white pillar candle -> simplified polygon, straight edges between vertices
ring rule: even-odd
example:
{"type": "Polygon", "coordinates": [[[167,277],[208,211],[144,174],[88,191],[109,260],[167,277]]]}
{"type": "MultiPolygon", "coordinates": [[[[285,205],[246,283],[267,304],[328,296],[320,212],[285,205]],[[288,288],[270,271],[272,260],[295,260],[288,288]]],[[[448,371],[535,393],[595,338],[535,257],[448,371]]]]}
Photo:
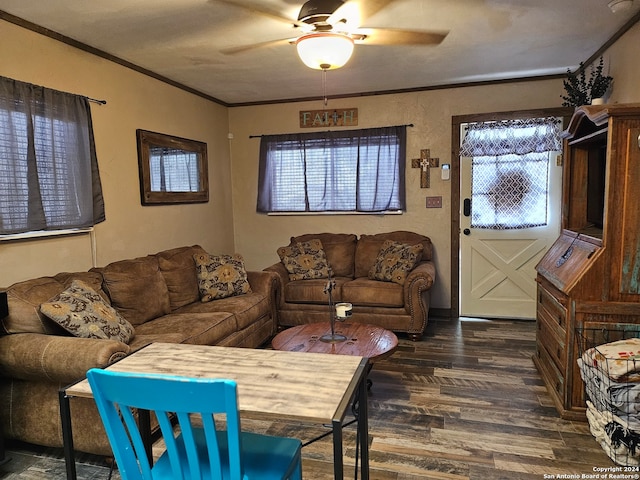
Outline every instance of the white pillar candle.
{"type": "Polygon", "coordinates": [[[352,304],[348,303],[339,303],[337,304],[336,305],[336,316],[339,318],[345,318],[351,315],[352,304]]]}

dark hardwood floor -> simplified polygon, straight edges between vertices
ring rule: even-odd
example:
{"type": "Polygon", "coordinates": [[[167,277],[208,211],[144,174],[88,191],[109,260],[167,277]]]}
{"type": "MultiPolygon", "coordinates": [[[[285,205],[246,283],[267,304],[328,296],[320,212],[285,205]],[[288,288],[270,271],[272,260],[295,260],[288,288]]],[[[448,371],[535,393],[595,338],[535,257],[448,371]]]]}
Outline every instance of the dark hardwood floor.
{"type": "MultiPolygon", "coordinates": [[[[401,336],[398,350],[389,358],[375,364],[370,376],[373,386],[369,400],[370,425],[370,479],[375,480],[463,480],[564,478],[594,474],[594,468],[615,466],[591,435],[586,423],[565,421],[559,417],[531,359],[535,350],[535,322],[498,320],[459,319],[461,320],[431,321],[425,337],[418,343],[401,336]]],[[[328,439],[304,448],[304,479],[309,480],[332,479],[330,443],[328,439]]],[[[280,434],[295,433],[282,426],[271,425],[268,431],[280,434]]],[[[353,468],[355,451],[349,447],[347,463],[353,468]]],[[[353,430],[347,430],[345,440],[353,442],[353,430]]]]}
{"type": "MultiPolygon", "coordinates": [[[[592,437],[586,423],[565,421],[559,417],[531,359],[535,349],[535,322],[473,319],[447,320],[433,319],[420,343],[400,335],[398,350],[390,357],[376,364],[370,375],[373,384],[369,399],[370,452],[370,479],[375,480],[452,480],[593,478],[594,468],[615,466],[592,437]]],[[[328,480],[333,478],[331,438],[327,437],[303,448],[304,480],[328,480]]],[[[243,421],[243,428],[280,435],[299,436],[304,441],[324,432],[323,426],[312,428],[278,422],[243,421]]],[[[63,479],[63,470],[48,469],[40,464],[35,470],[25,462],[22,471],[10,470],[11,462],[0,469],[0,478],[21,479],[63,479]]],[[[347,478],[353,478],[355,451],[355,424],[344,429],[347,478]]],[[[107,478],[104,468],[94,471],[83,466],[83,478],[107,478]]],[[[20,462],[26,453],[20,450],[20,462]]],[[[322,381],[321,371],[317,381],[322,381]]]]}

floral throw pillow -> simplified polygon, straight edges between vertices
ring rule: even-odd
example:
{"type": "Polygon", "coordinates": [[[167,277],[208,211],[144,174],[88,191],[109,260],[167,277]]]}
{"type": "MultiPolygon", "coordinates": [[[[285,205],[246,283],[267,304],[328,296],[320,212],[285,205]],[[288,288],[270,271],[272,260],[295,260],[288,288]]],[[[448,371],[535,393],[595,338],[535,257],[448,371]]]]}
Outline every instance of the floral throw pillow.
{"type": "Polygon", "coordinates": [[[198,281],[198,287],[201,301],[205,302],[237,295],[251,293],[251,290],[242,256],[238,254],[230,255],[215,255],[203,254],[195,254],[194,256],[198,281]]]}
{"type": "Polygon", "coordinates": [[[383,244],[378,254],[374,264],[369,271],[368,277],[373,280],[386,281],[404,285],[407,275],[421,259],[423,247],[421,243],[414,245],[409,245],[391,240],[386,240],[383,244]]]}
{"type": "Polygon", "coordinates": [[[42,313],[73,335],[82,338],[110,339],[128,343],[134,336],[134,327],[112,307],[95,291],[82,281],[74,280],[68,288],[47,302],[41,304],[40,309],[42,313]]]}
{"type": "Polygon", "coordinates": [[[288,271],[290,280],[300,280],[309,279],[328,278],[329,274],[329,268],[326,256],[321,242],[318,238],[305,242],[299,242],[287,247],[280,247],[277,251],[282,263],[288,271]]]}

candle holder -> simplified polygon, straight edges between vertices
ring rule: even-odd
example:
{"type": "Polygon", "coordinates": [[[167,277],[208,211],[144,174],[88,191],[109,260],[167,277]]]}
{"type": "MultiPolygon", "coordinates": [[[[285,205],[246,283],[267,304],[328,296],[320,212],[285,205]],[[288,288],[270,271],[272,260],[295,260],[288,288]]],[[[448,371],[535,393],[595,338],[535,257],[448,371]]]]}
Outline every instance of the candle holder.
{"type": "Polygon", "coordinates": [[[335,324],[336,320],[344,321],[344,319],[337,319],[337,317],[333,302],[332,296],[332,292],[335,287],[335,282],[332,278],[331,274],[331,270],[329,268],[329,274],[327,283],[324,289],[324,293],[328,294],[329,308],[331,332],[332,333],[321,336],[320,340],[327,343],[338,343],[347,340],[347,337],[341,334],[335,333],[335,324]]]}

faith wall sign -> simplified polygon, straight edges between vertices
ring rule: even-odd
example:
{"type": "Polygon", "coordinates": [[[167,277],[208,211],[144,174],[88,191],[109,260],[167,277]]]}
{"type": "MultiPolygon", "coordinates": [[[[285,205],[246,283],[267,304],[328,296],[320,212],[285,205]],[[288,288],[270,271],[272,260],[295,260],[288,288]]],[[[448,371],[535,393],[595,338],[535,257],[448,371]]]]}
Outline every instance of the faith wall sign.
{"type": "Polygon", "coordinates": [[[345,108],[347,109],[319,110],[300,111],[300,127],[303,128],[328,127],[337,127],[358,126],[358,108],[345,108]]]}

